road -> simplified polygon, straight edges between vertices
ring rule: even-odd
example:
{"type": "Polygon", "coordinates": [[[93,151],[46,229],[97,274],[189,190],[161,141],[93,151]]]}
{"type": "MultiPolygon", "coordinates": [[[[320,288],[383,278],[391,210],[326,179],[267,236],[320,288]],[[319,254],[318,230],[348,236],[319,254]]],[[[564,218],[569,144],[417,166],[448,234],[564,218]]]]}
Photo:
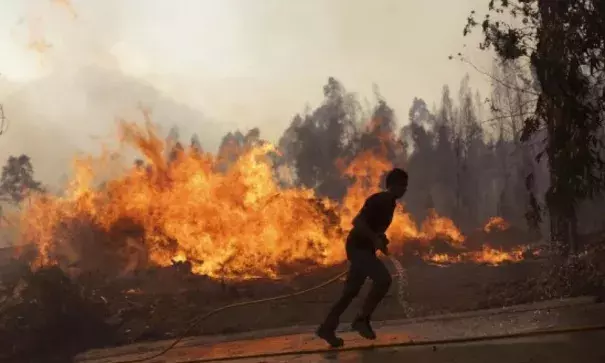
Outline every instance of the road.
{"type": "Polygon", "coordinates": [[[553,335],[540,337],[509,339],[486,342],[459,344],[444,344],[416,347],[402,347],[396,348],[319,354],[236,360],[228,360],[223,362],[236,363],[326,363],[330,362],[351,363],[372,363],[376,362],[387,363],[412,362],[427,363],[525,363],[534,362],[563,363],[605,363],[605,329],[604,331],[553,335]]]}
{"type": "MultiPolygon", "coordinates": [[[[379,339],[371,343],[344,328],[340,334],[345,340],[345,350],[327,350],[324,342],[314,337],[312,327],[305,327],[300,330],[282,331],[264,335],[260,332],[245,336],[211,338],[205,337],[189,338],[161,357],[151,360],[156,363],[175,363],[216,361],[249,363],[306,362],[398,362],[406,360],[413,362],[580,362],[605,362],[605,331],[578,332],[493,340],[470,343],[461,341],[469,339],[486,339],[506,335],[531,335],[537,332],[600,325],[605,326],[605,304],[595,304],[592,299],[559,300],[515,307],[399,321],[389,321],[375,324],[379,339]],[[421,344],[424,346],[413,346],[409,344],[421,344]]],[[[163,341],[109,349],[90,351],[76,358],[77,363],[116,363],[150,356],[166,347],[171,341],[163,341]]]]}

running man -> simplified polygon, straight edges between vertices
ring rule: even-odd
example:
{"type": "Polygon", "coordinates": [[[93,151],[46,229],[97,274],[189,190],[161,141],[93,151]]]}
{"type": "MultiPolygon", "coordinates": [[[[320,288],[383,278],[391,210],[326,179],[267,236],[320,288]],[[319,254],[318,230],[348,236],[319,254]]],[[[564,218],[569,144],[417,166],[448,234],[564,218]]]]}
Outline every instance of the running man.
{"type": "Polygon", "coordinates": [[[342,314],[358,294],[366,279],[370,278],[373,282],[371,290],[365,300],[361,310],[352,324],[352,329],[356,331],[363,337],[372,340],[377,338],[370,324],[371,316],[377,306],[387,293],[392,282],[391,276],[385,265],[378,258],[375,251],[380,250],[383,254],[388,255],[387,246],[389,242],[385,234],[393,219],[396,203],[406,192],[408,183],[408,175],[404,170],[395,168],[386,175],[386,190],[372,195],[365,202],[362,208],[353,221],[353,227],[348,236],[346,242],[347,259],[351,262],[342,294],[340,298],[331,309],[325,320],[316,331],[316,335],[324,340],[334,348],[344,346],[344,341],[335,334],[342,314]]]}

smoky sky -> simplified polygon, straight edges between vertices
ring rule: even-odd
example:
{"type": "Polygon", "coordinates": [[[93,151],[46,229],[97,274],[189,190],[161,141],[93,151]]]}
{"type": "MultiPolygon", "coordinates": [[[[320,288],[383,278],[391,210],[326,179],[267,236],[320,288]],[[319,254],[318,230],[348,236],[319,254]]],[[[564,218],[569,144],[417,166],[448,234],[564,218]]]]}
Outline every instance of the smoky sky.
{"type": "MultiPolygon", "coordinates": [[[[482,0],[447,1],[433,0],[414,2],[391,0],[280,1],[270,0],[163,1],[5,0],[0,7],[0,96],[11,124],[10,133],[1,138],[0,149],[5,154],[28,153],[42,179],[56,178],[77,152],[97,152],[102,141],[111,139],[117,118],[140,119],[139,106],[151,108],[153,120],[165,131],[175,124],[185,133],[197,133],[205,149],[216,150],[223,134],[238,128],[244,131],[258,126],[264,138],[277,141],[295,114],[309,105],[313,107],[322,101],[321,87],[331,75],[362,98],[371,97],[376,86],[403,122],[414,97],[422,97],[430,106],[439,101],[442,84],[450,84],[455,90],[464,74],[474,70],[459,62],[448,60],[448,55],[462,51],[485,70],[491,66],[491,56],[474,50],[475,40],[462,38],[462,28],[470,9],[482,10],[488,5],[482,0]]],[[[476,73],[470,75],[473,88],[489,92],[488,80],[476,73]]]]}

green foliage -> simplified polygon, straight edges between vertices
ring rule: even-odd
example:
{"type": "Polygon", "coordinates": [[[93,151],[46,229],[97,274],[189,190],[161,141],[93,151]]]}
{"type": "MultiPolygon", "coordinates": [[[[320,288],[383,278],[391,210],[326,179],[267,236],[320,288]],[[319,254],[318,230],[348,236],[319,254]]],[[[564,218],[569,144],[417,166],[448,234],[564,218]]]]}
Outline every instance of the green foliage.
{"type": "Polygon", "coordinates": [[[22,155],[18,157],[10,156],[2,169],[2,173],[0,177],[0,196],[8,197],[11,202],[18,204],[32,191],[43,192],[42,184],[34,179],[34,173],[30,158],[26,155],[22,155]]]}

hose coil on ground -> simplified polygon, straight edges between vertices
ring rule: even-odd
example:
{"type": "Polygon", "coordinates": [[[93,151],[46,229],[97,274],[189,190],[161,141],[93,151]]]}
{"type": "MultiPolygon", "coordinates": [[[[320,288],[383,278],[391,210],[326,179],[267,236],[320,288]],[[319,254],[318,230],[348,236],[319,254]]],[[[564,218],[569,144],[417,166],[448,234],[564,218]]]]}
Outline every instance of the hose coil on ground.
{"type": "MultiPolygon", "coordinates": [[[[146,357],[132,360],[120,361],[116,363],[136,363],[148,361],[160,357],[177,346],[192,330],[196,326],[209,317],[225,310],[232,308],[276,301],[285,299],[305,294],[319,289],[329,285],[343,278],[347,274],[348,269],[320,284],[307,289],[288,294],[262,299],[235,303],[224,306],[211,311],[195,319],[179,337],[168,346],[161,351],[146,357]]],[[[393,256],[388,256],[396,271],[397,289],[397,297],[399,304],[405,309],[406,316],[410,316],[412,310],[407,301],[407,274],[405,269],[401,263],[393,256]]]]}

